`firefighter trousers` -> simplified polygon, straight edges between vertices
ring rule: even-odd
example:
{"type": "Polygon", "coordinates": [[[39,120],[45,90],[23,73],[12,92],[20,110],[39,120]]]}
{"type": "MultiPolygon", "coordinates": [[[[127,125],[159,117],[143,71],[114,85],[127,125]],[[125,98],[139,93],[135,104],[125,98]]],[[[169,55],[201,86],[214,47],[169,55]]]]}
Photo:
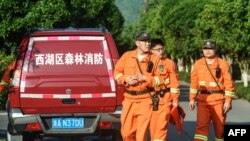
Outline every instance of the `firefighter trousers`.
{"type": "Polygon", "coordinates": [[[159,104],[158,111],[153,111],[150,123],[150,131],[151,141],[166,141],[167,136],[168,122],[169,124],[170,114],[171,107],[169,103],[170,102],[167,102],[163,104],[159,104]]]}
{"type": "Polygon", "coordinates": [[[151,97],[139,100],[132,100],[128,98],[125,97],[125,98],[122,104],[123,106],[121,116],[121,133],[123,140],[124,141],[145,141],[147,140],[147,136],[149,125],[150,120],[152,112],[152,102],[151,97]]]}
{"type": "Polygon", "coordinates": [[[215,135],[215,139],[218,140],[223,140],[224,129],[225,119],[226,121],[226,116],[227,115],[223,114],[223,102],[218,103],[214,105],[209,105],[205,102],[198,102],[197,109],[197,122],[196,132],[194,137],[194,141],[206,141],[208,140],[208,136],[211,120],[212,122],[214,127],[215,135]]]}

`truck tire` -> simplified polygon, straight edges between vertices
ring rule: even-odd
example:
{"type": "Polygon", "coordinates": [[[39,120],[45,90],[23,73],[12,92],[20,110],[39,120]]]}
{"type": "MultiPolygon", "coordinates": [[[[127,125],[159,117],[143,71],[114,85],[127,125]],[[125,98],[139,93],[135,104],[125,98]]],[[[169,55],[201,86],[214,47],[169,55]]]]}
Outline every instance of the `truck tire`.
{"type": "Polygon", "coordinates": [[[114,129],[113,132],[112,137],[112,141],[122,141],[122,138],[121,134],[119,130],[114,129]]]}

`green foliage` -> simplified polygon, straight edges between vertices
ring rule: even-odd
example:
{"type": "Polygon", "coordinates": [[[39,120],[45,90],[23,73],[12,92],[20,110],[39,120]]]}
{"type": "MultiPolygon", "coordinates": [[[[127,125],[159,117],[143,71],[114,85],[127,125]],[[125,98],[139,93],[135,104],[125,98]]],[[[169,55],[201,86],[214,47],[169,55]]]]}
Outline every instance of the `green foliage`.
{"type": "Polygon", "coordinates": [[[197,34],[198,40],[206,39],[211,38],[215,39],[220,50],[226,55],[231,57],[231,58],[235,57],[239,59],[239,58],[248,56],[248,52],[244,51],[249,47],[249,27],[245,25],[248,20],[248,16],[247,1],[241,0],[237,0],[235,1],[216,1],[210,4],[205,6],[204,10],[200,14],[196,21],[196,25],[195,30],[197,34]],[[236,54],[242,54],[239,56],[236,54]]]}
{"type": "Polygon", "coordinates": [[[166,27],[162,27],[165,28],[166,34],[169,34],[169,36],[165,36],[165,40],[167,40],[171,41],[168,48],[168,54],[170,54],[174,55],[174,58],[185,58],[185,60],[189,60],[189,58],[191,55],[194,59],[199,57],[199,52],[197,48],[198,47],[194,45],[194,36],[192,32],[192,30],[195,26],[195,22],[194,22],[198,15],[203,9],[205,2],[204,0],[192,0],[194,1],[186,0],[182,0],[173,7],[164,7],[163,10],[164,11],[168,10],[162,20],[165,26],[166,27]]]}
{"type": "Polygon", "coordinates": [[[12,55],[7,55],[2,51],[0,51],[0,81],[2,77],[9,64],[15,59],[15,57],[12,53],[12,55]]]}
{"type": "Polygon", "coordinates": [[[34,27],[32,26],[43,28],[50,28],[54,27],[55,23],[59,22],[65,18],[68,19],[70,14],[68,10],[66,10],[67,8],[66,3],[62,0],[55,1],[53,0],[38,0],[33,6],[32,2],[30,5],[32,6],[28,12],[23,18],[20,18],[20,25],[21,27],[23,23],[24,24],[29,27],[34,27]]]}
{"type": "Polygon", "coordinates": [[[178,74],[179,76],[179,80],[182,81],[189,83],[190,83],[190,73],[183,72],[179,72],[178,74]]]}
{"type": "Polygon", "coordinates": [[[91,0],[87,1],[79,0],[73,0],[69,1],[65,0],[36,0],[32,1],[26,0],[21,1],[11,0],[0,0],[0,41],[1,49],[4,50],[7,55],[11,54],[16,46],[18,46],[24,34],[29,31],[29,29],[33,27],[40,28],[58,28],[77,27],[81,28],[88,27],[94,28],[95,27],[105,27],[114,35],[115,39],[118,38],[119,34],[121,33],[124,20],[119,10],[115,5],[114,0],[103,0],[95,1],[91,0]]]}
{"type": "Polygon", "coordinates": [[[204,4],[208,2],[204,0],[175,0],[177,1],[168,0],[158,1],[150,0],[146,6],[146,12],[142,12],[140,19],[138,23],[134,24],[137,28],[133,28],[147,31],[154,37],[161,38],[165,40],[166,44],[166,52],[169,57],[170,55],[172,59],[183,58],[187,61],[189,60],[190,56],[194,56],[196,59],[200,55],[198,50],[194,43],[194,36],[192,32],[192,28],[194,28],[195,24],[195,20],[200,12],[203,10],[204,4]]]}
{"type": "Polygon", "coordinates": [[[195,40],[198,41],[205,39],[211,38],[216,40],[217,44],[218,51],[221,55],[225,57],[229,63],[232,63],[232,60],[237,61],[240,65],[240,69],[243,73],[248,71],[248,64],[250,56],[250,41],[249,43],[250,35],[249,36],[250,29],[248,24],[249,18],[249,1],[241,0],[228,1],[226,0],[216,1],[216,0],[211,3],[205,6],[203,11],[201,12],[196,20],[196,24],[194,30],[193,30],[196,34],[195,40]]]}
{"type": "Polygon", "coordinates": [[[245,99],[250,102],[250,87],[244,87],[243,83],[236,83],[235,85],[236,89],[235,93],[237,97],[245,99]]]}
{"type": "Polygon", "coordinates": [[[125,52],[129,50],[131,50],[135,48],[135,42],[134,37],[135,31],[134,26],[133,26],[127,25],[129,26],[125,26],[121,35],[121,37],[120,35],[117,41],[118,45],[117,47],[120,55],[121,55],[125,52]]]}

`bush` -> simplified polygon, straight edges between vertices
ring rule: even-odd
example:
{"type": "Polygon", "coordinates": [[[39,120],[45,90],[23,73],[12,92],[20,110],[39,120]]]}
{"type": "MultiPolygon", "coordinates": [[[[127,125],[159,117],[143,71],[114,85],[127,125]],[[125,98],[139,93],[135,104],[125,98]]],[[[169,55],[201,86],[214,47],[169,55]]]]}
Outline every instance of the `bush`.
{"type": "Polygon", "coordinates": [[[178,73],[179,75],[179,80],[182,81],[189,83],[190,83],[190,73],[184,72],[180,72],[178,73]]]}
{"type": "Polygon", "coordinates": [[[245,99],[250,102],[250,87],[244,87],[243,82],[239,82],[241,83],[236,83],[235,86],[236,87],[235,94],[237,97],[245,99]]]}
{"type": "Polygon", "coordinates": [[[6,69],[11,62],[14,61],[15,58],[14,55],[6,55],[4,52],[0,51],[0,81],[6,69]]]}
{"type": "MultiPolygon", "coordinates": [[[[4,76],[5,71],[11,62],[14,61],[15,58],[14,55],[7,55],[2,51],[0,51],[0,83],[2,79],[3,74],[4,76]]],[[[0,94],[0,110],[5,110],[5,105],[7,98],[8,94],[8,90],[4,90],[6,91],[1,91],[0,94]]]]}

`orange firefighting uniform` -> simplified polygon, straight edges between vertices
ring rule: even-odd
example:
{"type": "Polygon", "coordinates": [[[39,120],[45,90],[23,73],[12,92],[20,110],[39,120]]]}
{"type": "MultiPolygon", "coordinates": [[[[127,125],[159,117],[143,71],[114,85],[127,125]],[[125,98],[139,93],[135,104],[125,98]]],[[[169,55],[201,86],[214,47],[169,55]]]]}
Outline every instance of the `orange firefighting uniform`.
{"type": "Polygon", "coordinates": [[[224,102],[231,104],[234,93],[234,84],[230,72],[228,63],[220,58],[217,57],[213,64],[208,65],[212,73],[219,85],[219,88],[212,77],[206,65],[205,58],[199,59],[195,64],[193,70],[191,74],[190,95],[189,100],[195,100],[196,98],[198,103],[197,108],[197,123],[196,132],[194,137],[194,141],[208,141],[208,135],[211,119],[214,125],[215,133],[215,141],[223,141],[224,123],[225,125],[226,116],[223,112],[223,106],[224,102]],[[215,72],[217,67],[221,68],[221,73],[219,78],[216,78],[215,72]],[[204,94],[204,91],[210,91],[208,90],[215,91],[210,94],[204,94]],[[225,92],[223,93],[215,93],[221,89],[225,92]]]}
{"type": "Polygon", "coordinates": [[[127,90],[124,94],[124,100],[122,104],[123,108],[122,107],[121,120],[121,132],[123,141],[146,141],[146,132],[148,131],[149,123],[151,117],[152,109],[152,101],[151,97],[153,94],[148,93],[133,95],[127,91],[132,91],[141,92],[146,90],[150,87],[157,87],[160,83],[159,77],[154,77],[154,73],[156,66],[160,59],[155,55],[151,53],[147,54],[139,63],[142,72],[146,77],[146,81],[135,85],[130,85],[126,84],[125,80],[127,76],[133,75],[137,75],[140,71],[136,60],[138,56],[137,49],[136,50],[125,52],[121,57],[116,64],[114,72],[114,76],[118,84],[123,84],[127,90]],[[149,60],[150,60],[154,63],[152,73],[147,73],[147,68],[149,60]]]}
{"type": "Polygon", "coordinates": [[[8,89],[10,85],[10,81],[12,81],[10,79],[11,75],[10,77],[10,72],[14,69],[16,62],[17,61],[13,61],[8,67],[6,70],[0,83],[0,92],[6,90],[4,89],[8,89]]]}
{"type": "Polygon", "coordinates": [[[162,84],[160,84],[160,86],[155,88],[156,93],[161,90],[165,90],[165,94],[162,97],[158,95],[158,96],[160,100],[159,104],[158,111],[153,111],[150,123],[150,130],[151,140],[154,141],[165,141],[167,137],[167,129],[170,117],[170,114],[172,103],[174,103],[178,104],[180,92],[179,86],[178,75],[175,63],[171,60],[167,58],[161,58],[161,59],[157,67],[157,71],[156,71],[155,75],[160,77],[161,80],[164,80],[162,84]]]}

